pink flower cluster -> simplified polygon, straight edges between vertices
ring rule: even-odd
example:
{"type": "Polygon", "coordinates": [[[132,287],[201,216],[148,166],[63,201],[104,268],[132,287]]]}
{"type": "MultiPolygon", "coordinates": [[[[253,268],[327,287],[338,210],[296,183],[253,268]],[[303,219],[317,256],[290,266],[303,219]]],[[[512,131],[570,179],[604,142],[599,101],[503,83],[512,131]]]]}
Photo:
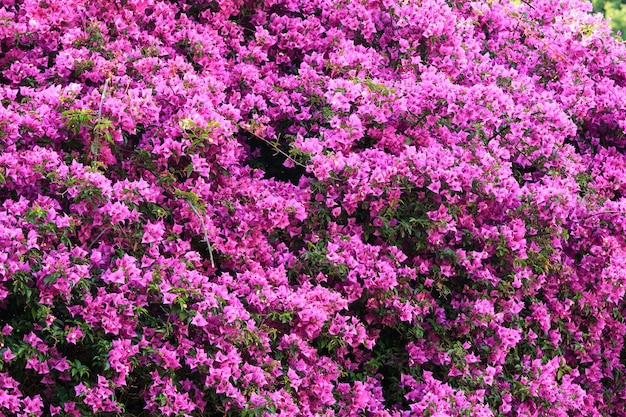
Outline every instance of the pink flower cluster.
{"type": "Polygon", "coordinates": [[[162,416],[226,415],[239,416],[619,416],[626,407],[626,49],[585,1],[293,0],[0,0],[0,417],[71,416],[123,413],[162,416]]]}

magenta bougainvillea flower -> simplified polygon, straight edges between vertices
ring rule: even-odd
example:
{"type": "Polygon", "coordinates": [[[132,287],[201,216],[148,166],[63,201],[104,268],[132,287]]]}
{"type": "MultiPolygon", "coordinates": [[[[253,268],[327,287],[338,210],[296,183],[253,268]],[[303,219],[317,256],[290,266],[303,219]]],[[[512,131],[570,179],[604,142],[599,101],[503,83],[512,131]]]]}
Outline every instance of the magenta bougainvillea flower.
{"type": "Polygon", "coordinates": [[[626,409],[626,137],[626,48],[582,0],[547,1],[341,0],[124,0],[2,0],[0,14],[0,416],[164,416],[618,416],[626,409]]]}

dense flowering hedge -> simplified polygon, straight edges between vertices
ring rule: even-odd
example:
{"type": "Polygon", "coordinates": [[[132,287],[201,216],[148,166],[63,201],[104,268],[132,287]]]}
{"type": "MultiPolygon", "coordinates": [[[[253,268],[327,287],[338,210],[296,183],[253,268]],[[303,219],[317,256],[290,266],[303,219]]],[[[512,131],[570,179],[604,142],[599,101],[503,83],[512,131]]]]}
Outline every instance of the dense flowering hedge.
{"type": "Polygon", "coordinates": [[[611,37],[606,24],[579,0],[517,2],[433,0],[1,0],[0,21],[0,416],[265,416],[619,416],[626,408],[625,337],[626,221],[626,47],[611,37]]]}

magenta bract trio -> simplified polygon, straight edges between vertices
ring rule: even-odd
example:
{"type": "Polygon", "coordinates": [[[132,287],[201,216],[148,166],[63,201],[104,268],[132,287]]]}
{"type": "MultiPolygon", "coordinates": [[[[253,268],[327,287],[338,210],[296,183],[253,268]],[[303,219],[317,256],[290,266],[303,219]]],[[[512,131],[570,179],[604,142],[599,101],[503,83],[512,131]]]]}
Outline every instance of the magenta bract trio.
{"type": "Polygon", "coordinates": [[[626,273],[626,47],[611,36],[605,22],[580,0],[507,1],[381,0],[101,0],[1,0],[0,19],[0,416],[623,416],[626,409],[625,287],[626,273]]]}

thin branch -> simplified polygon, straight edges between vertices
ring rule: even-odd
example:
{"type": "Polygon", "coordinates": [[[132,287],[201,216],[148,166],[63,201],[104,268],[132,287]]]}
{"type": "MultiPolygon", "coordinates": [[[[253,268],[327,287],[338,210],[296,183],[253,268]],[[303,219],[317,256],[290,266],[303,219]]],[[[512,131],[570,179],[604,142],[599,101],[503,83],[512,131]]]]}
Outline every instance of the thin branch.
{"type": "Polygon", "coordinates": [[[100,233],[92,242],[88,247],[88,249],[91,249],[92,247],[104,234],[106,232],[111,229],[108,227],[106,228],[100,232],[100,233]]]}
{"type": "Polygon", "coordinates": [[[101,121],[101,120],[103,105],[106,95],[109,82],[111,78],[110,77],[105,80],[105,81],[101,98],[99,106],[98,115],[98,125],[101,121]]]}
{"type": "Polygon", "coordinates": [[[307,168],[307,166],[299,162],[294,159],[288,154],[282,150],[274,143],[269,140],[258,135],[253,132],[249,129],[244,127],[239,124],[236,124],[240,129],[260,140],[261,140],[270,146],[276,151],[280,153],[295,164],[295,165],[299,166],[303,168],[307,168]]]}
{"type": "Polygon", "coordinates": [[[130,80],[130,78],[127,83],[127,85],[123,94],[125,96],[128,92],[130,85],[131,81],[130,80]]]}
{"type": "Polygon", "coordinates": [[[607,210],[609,211],[598,212],[590,214],[582,218],[584,219],[588,219],[592,217],[603,215],[626,215],[626,213],[621,211],[611,210],[607,210]]]}
{"type": "Polygon", "coordinates": [[[520,1],[534,10],[536,10],[536,8],[527,0],[522,0],[520,1]]]}
{"type": "Polygon", "coordinates": [[[207,228],[206,227],[204,220],[198,211],[194,206],[192,203],[187,200],[185,200],[195,214],[199,219],[204,233],[204,239],[209,251],[210,260],[212,268],[215,268],[215,264],[213,255],[212,250],[212,246],[209,241],[207,228]]]}
{"type": "MultiPolygon", "coordinates": [[[[256,134],[247,128],[244,127],[238,123],[235,123],[235,125],[245,132],[264,142],[273,148],[277,152],[281,154],[296,165],[306,170],[307,165],[301,163],[297,161],[287,153],[279,148],[276,144],[267,139],[256,134]]],[[[335,181],[340,181],[340,179],[333,176],[329,174],[329,178],[335,181]]]]}

